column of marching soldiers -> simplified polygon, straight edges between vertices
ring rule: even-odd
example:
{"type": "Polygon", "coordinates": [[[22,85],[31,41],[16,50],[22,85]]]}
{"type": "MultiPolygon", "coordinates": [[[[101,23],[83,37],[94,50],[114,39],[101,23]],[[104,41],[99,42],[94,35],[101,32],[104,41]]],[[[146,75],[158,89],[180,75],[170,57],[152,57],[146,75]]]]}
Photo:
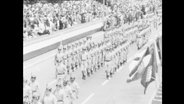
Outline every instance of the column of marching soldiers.
{"type": "MultiPolygon", "coordinates": [[[[77,70],[81,70],[82,76],[80,77],[84,80],[88,77],[92,76],[97,70],[104,69],[106,74],[106,78],[109,79],[117,70],[117,69],[125,63],[127,59],[128,48],[129,46],[129,41],[125,38],[121,32],[116,32],[108,35],[108,37],[101,41],[97,43],[93,42],[91,37],[88,37],[71,44],[63,45],[61,44],[58,48],[58,52],[55,57],[56,75],[57,82],[56,87],[56,88],[53,92],[52,89],[48,84],[45,92],[42,103],[45,104],[44,102],[49,102],[53,101],[56,103],[46,103],[49,104],[73,104],[74,100],[78,99],[79,91],[79,87],[77,83],[75,82],[75,78],[73,74],[73,72],[77,70]]],[[[31,81],[30,86],[36,87],[39,84],[35,81],[37,76],[33,75],[31,77],[31,81]]],[[[34,99],[40,99],[39,93],[33,93],[33,101],[34,103],[34,99]]],[[[37,87],[34,92],[39,92],[37,87]]],[[[28,83],[27,80],[23,83],[25,84],[28,83]]],[[[26,102],[30,102],[32,101],[28,101],[26,102]]]]}
{"type": "MultiPolygon", "coordinates": [[[[121,33],[118,33],[114,34],[114,33],[109,35],[109,37],[103,40],[98,43],[92,42],[92,38],[88,37],[83,40],[77,44],[77,43],[70,48],[70,46],[66,46],[60,45],[58,49],[58,52],[55,58],[56,72],[56,78],[59,78],[65,87],[65,84],[69,86],[70,84],[70,80],[75,79],[73,72],[77,70],[81,70],[82,76],[80,77],[84,80],[88,77],[92,76],[94,73],[101,69],[105,69],[106,77],[107,79],[111,77],[115,73],[117,69],[125,63],[127,59],[128,47],[129,47],[128,40],[125,39],[121,33]],[[76,48],[79,47],[81,48],[76,48]]],[[[71,101],[78,98],[78,90],[79,88],[76,84],[76,89],[70,92],[68,99],[71,101]],[[75,99],[72,95],[73,93],[76,97],[75,99]]]]}
{"type": "Polygon", "coordinates": [[[96,42],[89,36],[68,44],[64,45],[61,43],[57,50],[58,51],[55,57],[56,74],[57,84],[56,82],[56,87],[57,88],[53,89],[48,85],[46,86],[46,90],[42,99],[40,96],[39,87],[35,74],[31,76],[31,81],[29,82],[28,80],[24,79],[24,104],[73,104],[75,100],[79,98],[78,96],[79,94],[79,87],[75,80],[75,78],[73,74],[76,70],[81,70],[82,76],[80,77],[84,80],[92,75],[99,70],[105,69],[106,77],[108,79],[112,77],[115,72],[127,61],[128,48],[135,42],[136,42],[136,38],[131,38],[136,36],[129,36],[132,35],[137,35],[135,34],[131,34],[127,36],[121,31],[113,31],[115,32],[111,32],[105,33],[105,38],[98,42],[96,42]]]}

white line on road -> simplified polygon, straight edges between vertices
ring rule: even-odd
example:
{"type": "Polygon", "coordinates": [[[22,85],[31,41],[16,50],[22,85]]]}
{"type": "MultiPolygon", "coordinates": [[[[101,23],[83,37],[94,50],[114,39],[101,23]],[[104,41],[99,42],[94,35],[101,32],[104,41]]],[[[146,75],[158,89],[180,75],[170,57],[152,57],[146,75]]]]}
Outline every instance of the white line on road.
{"type": "Polygon", "coordinates": [[[104,85],[110,80],[106,80],[101,84],[104,85]]]}
{"type": "Polygon", "coordinates": [[[162,99],[153,99],[153,101],[157,101],[162,102],[162,99]]]}
{"type": "Polygon", "coordinates": [[[90,99],[94,96],[94,93],[90,94],[81,104],[84,104],[90,99]]]}

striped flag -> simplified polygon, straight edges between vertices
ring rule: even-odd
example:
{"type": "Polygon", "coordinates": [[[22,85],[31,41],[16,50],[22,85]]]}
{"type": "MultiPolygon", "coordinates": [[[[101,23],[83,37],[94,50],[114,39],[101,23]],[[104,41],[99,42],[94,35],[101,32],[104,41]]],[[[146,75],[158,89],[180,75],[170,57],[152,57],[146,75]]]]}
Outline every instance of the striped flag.
{"type": "MultiPolygon", "coordinates": [[[[136,63],[137,62],[133,62],[136,64],[132,66],[134,67],[133,68],[130,72],[129,77],[127,81],[127,83],[129,83],[133,81],[135,81],[139,79],[141,79],[141,86],[142,84],[145,89],[144,90],[144,95],[146,92],[147,88],[150,83],[154,81],[156,77],[156,73],[158,72],[158,69],[156,57],[156,53],[154,45],[154,44],[155,43],[151,44],[151,46],[147,48],[145,52],[142,56],[143,57],[138,57],[142,59],[133,59],[136,60],[141,60],[136,63]]],[[[129,68],[131,69],[130,66],[129,68]]]]}
{"type": "Polygon", "coordinates": [[[147,48],[146,51],[142,51],[144,52],[139,55],[141,56],[135,59],[134,60],[129,66],[130,71],[131,69],[129,76],[128,81],[127,79],[127,83],[137,80],[141,78],[143,71],[144,73],[145,64],[143,62],[143,58],[149,54],[149,48],[147,48]],[[141,55],[142,54],[144,55],[141,55]]]}
{"type": "Polygon", "coordinates": [[[158,72],[157,59],[156,61],[155,48],[153,43],[150,48],[150,53],[151,57],[147,66],[146,66],[141,79],[141,83],[145,89],[144,90],[144,95],[146,92],[147,88],[149,84],[155,80],[156,76],[156,72],[158,72]]]}

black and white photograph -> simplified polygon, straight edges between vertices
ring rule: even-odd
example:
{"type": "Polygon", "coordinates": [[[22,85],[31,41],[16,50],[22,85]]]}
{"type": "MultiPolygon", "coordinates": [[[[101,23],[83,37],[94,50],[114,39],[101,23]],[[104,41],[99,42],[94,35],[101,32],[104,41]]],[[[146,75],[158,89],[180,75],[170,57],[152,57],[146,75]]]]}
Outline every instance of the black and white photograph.
{"type": "Polygon", "coordinates": [[[23,104],[162,104],[162,0],[23,0],[23,104]]]}

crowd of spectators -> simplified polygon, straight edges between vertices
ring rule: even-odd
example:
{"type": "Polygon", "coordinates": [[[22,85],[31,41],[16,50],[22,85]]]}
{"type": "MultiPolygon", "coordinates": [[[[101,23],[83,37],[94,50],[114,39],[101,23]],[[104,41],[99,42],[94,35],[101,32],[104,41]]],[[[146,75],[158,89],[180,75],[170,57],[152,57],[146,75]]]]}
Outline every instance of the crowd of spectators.
{"type": "Polygon", "coordinates": [[[78,24],[89,22],[96,19],[101,18],[107,15],[110,9],[106,6],[98,2],[89,0],[81,0],[79,1],[65,1],[61,3],[57,3],[53,4],[51,3],[47,3],[43,4],[43,3],[28,4],[24,4],[23,9],[23,38],[26,39],[32,38],[47,34],[52,34],[53,31],[61,30],[72,26],[78,24]]]}
{"type": "Polygon", "coordinates": [[[79,0],[77,1],[65,1],[61,3],[44,3],[24,4],[23,7],[23,36],[24,40],[27,39],[37,37],[43,35],[50,34],[54,31],[65,29],[77,24],[85,23],[88,22],[96,20],[94,19],[104,18],[105,22],[105,27],[106,29],[110,27],[113,28],[117,26],[120,26],[127,23],[129,24],[133,22],[143,18],[143,15],[146,15],[147,11],[152,11],[154,12],[156,7],[157,8],[160,4],[161,3],[157,0],[153,2],[139,3],[140,2],[132,3],[131,2],[126,0],[123,3],[121,0],[117,0],[117,2],[108,2],[108,6],[94,0],[79,0]]]}
{"type": "Polygon", "coordinates": [[[105,21],[104,26],[104,31],[108,31],[113,29],[116,28],[121,27],[121,25],[126,25],[124,24],[132,25],[130,24],[140,20],[144,19],[148,14],[153,14],[153,15],[157,13],[157,8],[159,8],[161,4],[161,2],[157,1],[159,0],[153,1],[153,0],[149,2],[144,2],[138,3],[140,2],[135,2],[137,0],[134,0],[134,2],[135,3],[126,2],[128,1],[122,2],[114,2],[109,4],[111,8],[111,10],[112,12],[110,13],[105,21]]]}

